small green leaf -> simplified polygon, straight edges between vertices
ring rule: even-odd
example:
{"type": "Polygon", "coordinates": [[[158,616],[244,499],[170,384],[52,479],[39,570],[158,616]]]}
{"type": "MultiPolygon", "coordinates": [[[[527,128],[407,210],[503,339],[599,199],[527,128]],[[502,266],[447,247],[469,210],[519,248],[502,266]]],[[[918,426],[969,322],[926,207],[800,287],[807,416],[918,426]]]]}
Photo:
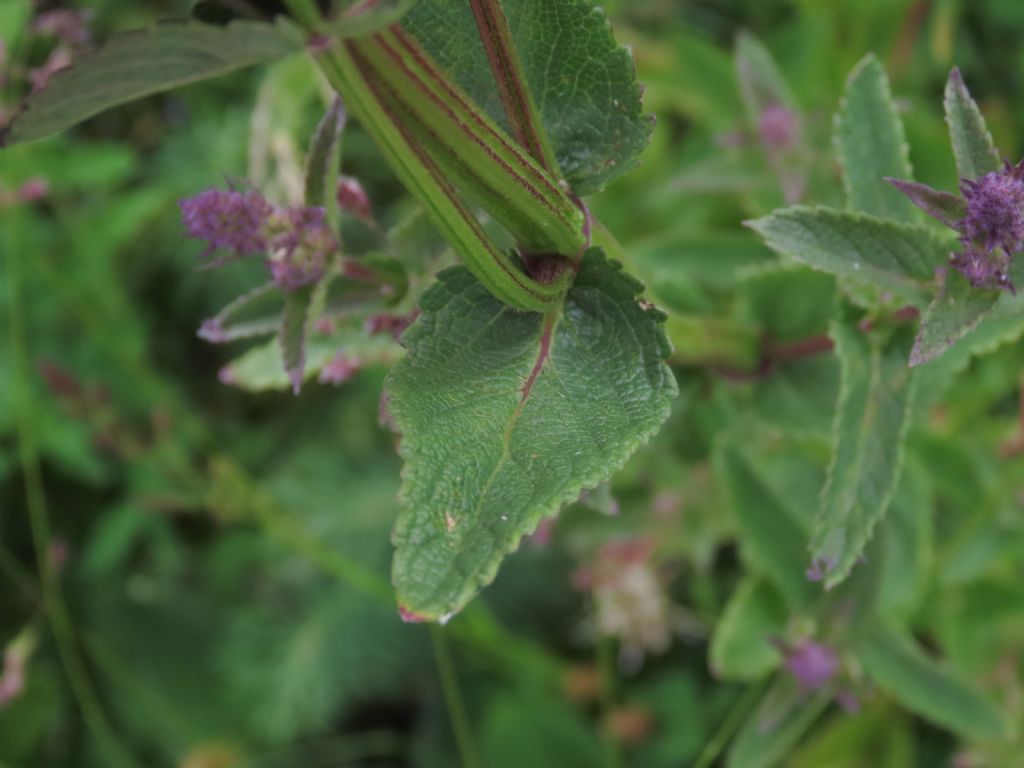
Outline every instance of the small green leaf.
{"type": "MultiPolygon", "coordinates": [[[[642,114],[641,93],[630,52],[616,43],[604,12],[587,0],[501,0],[525,76],[562,174],[577,195],[587,195],[599,191],[612,179],[631,169],[650,138],[654,120],[642,114]]],[[[506,128],[510,128],[469,4],[438,0],[421,0],[403,21],[403,25],[489,116],[506,128]]]]}
{"type": "Polygon", "coordinates": [[[258,22],[236,21],[224,27],[188,22],[166,22],[147,29],[118,35],[97,51],[80,57],[72,66],[58,73],[46,88],[30,98],[25,109],[14,120],[0,139],[0,146],[37,140],[57,134],[104,110],[156,93],[280,58],[298,50],[302,44],[286,34],[282,27],[258,22]]]}
{"type": "MultiPolygon", "coordinates": [[[[926,365],[927,375],[919,378],[922,391],[921,405],[934,403],[942,394],[956,375],[964,370],[972,358],[992,352],[1003,345],[1017,341],[1024,333],[1024,299],[1003,291],[993,309],[989,312],[955,344],[946,349],[944,353],[931,359],[926,365]]],[[[1019,262],[1012,278],[1017,285],[1024,283],[1024,262],[1019,262]]]]}
{"type": "Polygon", "coordinates": [[[516,312],[500,303],[464,268],[447,269],[421,299],[421,316],[402,338],[409,355],[393,369],[387,383],[391,412],[402,437],[400,452],[405,460],[401,498],[404,508],[396,526],[393,578],[405,614],[425,620],[439,620],[461,609],[495,574],[501,561],[538,522],[610,476],[667,418],[676,389],[674,376],[663,362],[671,351],[662,329],[663,315],[636,302],[642,286],[596,249],[588,250],[562,310],[545,315],[516,312]]]}
{"type": "Polygon", "coordinates": [[[826,588],[831,588],[845,579],[870,539],[875,526],[887,511],[900,475],[905,440],[912,413],[914,378],[906,363],[910,335],[895,331],[890,339],[882,332],[865,333],[850,323],[839,321],[834,324],[831,333],[841,368],[841,385],[833,431],[832,459],[811,544],[812,561],[823,564],[826,588]]]}
{"type": "Polygon", "coordinates": [[[860,645],[857,655],[867,674],[901,704],[925,718],[962,736],[983,741],[1004,740],[1011,736],[1012,730],[1000,711],[987,699],[932,660],[908,637],[889,629],[880,628],[867,637],[860,645]]]}
{"type": "Polygon", "coordinates": [[[346,115],[343,103],[339,97],[335,97],[313,134],[306,162],[304,199],[307,206],[323,207],[332,231],[337,237],[339,220],[336,186],[340,167],[341,137],[346,121],[346,115]]]}
{"type": "Polygon", "coordinates": [[[283,311],[284,295],[280,288],[273,283],[268,283],[242,295],[227,305],[217,315],[205,321],[197,334],[205,340],[212,343],[220,343],[272,333],[278,329],[283,311]]]}
{"type": "Polygon", "coordinates": [[[785,604],[775,589],[767,580],[748,576],[737,588],[729,600],[713,634],[709,653],[711,669],[717,677],[727,680],[756,680],[776,667],[780,660],[780,654],[773,641],[784,636],[787,613],[785,604]]]}
{"type": "Polygon", "coordinates": [[[311,285],[289,292],[286,296],[281,318],[279,337],[283,367],[290,381],[295,394],[299,393],[304,376],[306,338],[310,319],[310,312],[314,291],[311,285]]]}
{"type": "Polygon", "coordinates": [[[955,68],[951,71],[945,90],[944,105],[959,176],[963,179],[976,179],[987,173],[998,170],[1000,166],[1000,158],[977,104],[970,95],[959,70],[955,68]]]}
{"type": "Polygon", "coordinates": [[[926,363],[940,355],[978,325],[995,307],[1003,292],[996,290],[986,290],[973,287],[956,269],[950,268],[945,271],[942,289],[925,311],[910,357],[910,366],[917,366],[926,363]]]}
{"type": "Polygon", "coordinates": [[[778,676],[762,698],[757,707],[741,728],[728,753],[726,764],[729,768],[769,768],[785,757],[804,734],[824,711],[829,703],[829,695],[824,692],[809,694],[800,690],[791,676],[786,674],[778,676]]]}
{"type": "MultiPolygon", "coordinates": [[[[312,333],[306,343],[303,377],[307,381],[321,372],[327,365],[340,356],[351,362],[354,367],[379,366],[389,367],[402,357],[403,351],[399,345],[389,334],[366,335],[361,329],[346,329],[327,335],[312,333]]],[[[283,367],[281,345],[277,338],[252,348],[228,364],[222,371],[222,379],[227,383],[249,392],[282,391],[293,387],[293,381],[283,367]]]]}
{"type": "Polygon", "coordinates": [[[966,203],[962,197],[948,192],[936,190],[924,184],[888,177],[886,181],[906,196],[911,202],[930,216],[952,228],[956,229],[966,216],[967,210],[966,203]]]}
{"type": "Polygon", "coordinates": [[[732,510],[740,529],[743,554],[755,571],[766,576],[782,593],[790,607],[805,605],[813,595],[813,586],[805,577],[807,532],[775,495],[772,490],[755,472],[746,458],[733,445],[722,449],[717,457],[716,468],[729,495],[732,510]]]}
{"type": "Polygon", "coordinates": [[[894,291],[916,302],[923,302],[922,290],[933,278],[935,268],[946,264],[950,246],[929,228],[823,207],[812,208],[797,206],[778,211],[764,218],[748,221],[747,225],[762,235],[769,247],[813,268],[843,276],[863,279],[883,289],[894,291]]]}
{"type": "Polygon", "coordinates": [[[857,65],[849,76],[835,126],[835,142],[842,167],[848,207],[852,210],[871,215],[906,222],[916,222],[918,217],[913,205],[886,182],[885,177],[912,179],[913,175],[903,126],[892,99],[888,79],[882,65],[873,54],[869,54],[857,65]]]}

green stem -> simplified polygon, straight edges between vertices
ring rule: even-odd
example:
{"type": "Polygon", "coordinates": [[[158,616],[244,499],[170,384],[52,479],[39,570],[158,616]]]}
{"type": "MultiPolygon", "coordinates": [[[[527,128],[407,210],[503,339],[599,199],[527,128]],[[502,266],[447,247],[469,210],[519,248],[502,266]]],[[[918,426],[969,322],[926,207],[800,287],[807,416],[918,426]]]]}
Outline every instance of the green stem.
{"type": "Polygon", "coordinates": [[[528,85],[509,25],[500,0],[470,0],[479,35],[488,59],[508,121],[515,139],[550,173],[558,174],[558,166],[528,85]]]}
{"type": "Polygon", "coordinates": [[[465,705],[458,682],[453,662],[443,629],[436,625],[431,625],[430,632],[442,688],[452,725],[458,751],[463,768],[479,768],[483,765],[474,740],[465,705]]]}
{"type": "Polygon", "coordinates": [[[522,247],[533,253],[555,253],[575,257],[585,243],[584,216],[578,205],[557,180],[447,77],[413,38],[398,28],[349,44],[361,67],[413,137],[464,194],[478,204],[507,229],[522,247]]]}
{"type": "Polygon", "coordinates": [[[410,135],[399,117],[389,112],[377,85],[370,82],[353,57],[351,49],[343,43],[335,43],[330,49],[316,52],[314,56],[331,85],[340,93],[348,110],[357,117],[385,156],[402,183],[424,206],[433,221],[467,266],[499,300],[516,308],[543,312],[560,305],[570,278],[551,284],[541,284],[532,280],[490,238],[434,162],[410,135]]]}
{"type": "Polygon", "coordinates": [[[698,757],[692,768],[710,768],[714,763],[729,741],[742,725],[750,712],[759,700],[770,678],[766,677],[763,681],[749,686],[745,692],[737,696],[735,703],[698,757]]]}
{"type": "Polygon", "coordinates": [[[607,719],[614,710],[617,693],[616,655],[615,642],[610,636],[602,634],[598,639],[596,647],[596,661],[601,683],[601,690],[600,703],[602,716],[605,720],[603,735],[609,768],[619,768],[624,765],[622,750],[614,734],[607,727],[607,719]]]}
{"type": "Polygon", "coordinates": [[[7,256],[6,260],[9,296],[10,316],[9,330],[12,361],[15,374],[15,395],[20,462],[24,478],[26,501],[32,538],[38,565],[44,605],[68,681],[86,724],[99,746],[114,765],[136,765],[131,755],[118,740],[109,722],[75,641],[73,626],[56,569],[49,554],[50,536],[49,518],[35,433],[34,405],[22,317],[23,308],[19,249],[14,241],[13,228],[8,221],[7,256]]]}

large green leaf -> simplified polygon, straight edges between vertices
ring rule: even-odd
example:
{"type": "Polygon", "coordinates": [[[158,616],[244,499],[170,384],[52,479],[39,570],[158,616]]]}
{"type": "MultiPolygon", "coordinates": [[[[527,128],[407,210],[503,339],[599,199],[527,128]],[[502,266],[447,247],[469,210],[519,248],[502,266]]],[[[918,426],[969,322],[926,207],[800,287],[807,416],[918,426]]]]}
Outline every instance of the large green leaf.
{"type": "Polygon", "coordinates": [[[823,566],[826,587],[831,587],[845,579],[870,539],[876,524],[886,513],[899,478],[905,439],[912,413],[914,378],[906,363],[909,346],[909,334],[897,330],[889,339],[884,332],[865,333],[849,322],[836,322],[832,334],[841,367],[842,379],[833,433],[833,457],[811,543],[812,559],[823,566]]]}
{"type": "Polygon", "coordinates": [[[401,453],[406,462],[401,496],[404,507],[393,536],[397,548],[392,575],[403,611],[421,619],[440,619],[462,608],[481,587],[492,580],[503,557],[542,519],[609,477],[666,420],[677,385],[664,360],[671,351],[662,329],[663,315],[636,302],[642,286],[596,249],[588,251],[563,309],[545,315],[515,311],[498,301],[464,268],[447,269],[421,299],[421,316],[403,338],[409,355],[393,369],[387,384],[391,413],[402,436],[401,453]]]}
{"type": "Polygon", "coordinates": [[[709,653],[710,667],[717,677],[727,680],[755,680],[775,668],[780,662],[780,653],[773,641],[784,636],[787,613],[785,604],[776,590],[767,580],[749,576],[738,587],[731,597],[714,632],[709,653]]]}
{"type": "Polygon", "coordinates": [[[886,177],[912,179],[908,148],[902,123],[892,99],[887,76],[880,62],[873,54],[868,54],[849,75],[835,128],[835,142],[841,163],[849,208],[866,214],[908,222],[917,221],[918,215],[912,203],[885,181],[886,177]]]}
{"type": "Polygon", "coordinates": [[[762,698],[757,707],[741,728],[729,751],[726,764],[730,768],[769,768],[779,763],[824,711],[830,701],[826,692],[810,694],[799,689],[794,679],[787,674],[780,674],[762,698]]]}
{"type": "Polygon", "coordinates": [[[982,740],[1004,739],[1009,737],[1011,729],[1001,713],[992,703],[931,659],[910,639],[891,630],[879,629],[864,640],[858,650],[858,658],[866,671],[877,684],[903,705],[927,719],[966,737],[982,740]]]}
{"type": "MultiPolygon", "coordinates": [[[[633,167],[648,141],[654,121],[641,113],[641,86],[636,82],[632,55],[615,41],[604,13],[586,0],[503,0],[503,5],[526,78],[563,175],[577,194],[584,195],[599,191],[607,182],[633,167]]],[[[404,19],[403,24],[480,106],[509,130],[501,100],[469,4],[437,0],[421,0],[404,19]]]]}
{"type": "MultiPolygon", "coordinates": [[[[402,356],[402,348],[387,334],[366,335],[361,329],[346,329],[330,334],[311,334],[305,344],[302,376],[305,381],[319,374],[333,361],[342,358],[354,369],[369,366],[390,366],[402,356]]],[[[249,350],[228,364],[220,373],[224,382],[250,392],[281,390],[292,387],[293,382],[284,367],[280,340],[274,338],[249,350]]]]}
{"type": "Polygon", "coordinates": [[[726,446],[719,452],[716,465],[723,484],[727,488],[733,512],[740,529],[743,555],[755,571],[767,577],[785,597],[790,607],[806,605],[814,595],[813,585],[807,581],[805,574],[807,563],[806,552],[807,532],[773,490],[755,471],[746,457],[735,446],[726,446]]]}
{"type": "Polygon", "coordinates": [[[31,97],[24,111],[16,117],[1,138],[0,145],[20,143],[52,136],[104,110],[149,95],[282,57],[299,49],[302,41],[286,35],[280,27],[264,23],[236,21],[224,27],[196,23],[166,22],[147,29],[121,34],[93,53],[82,56],[71,67],[58,73],[44,90],[31,97]]]}
{"type": "Polygon", "coordinates": [[[1000,159],[979,109],[969,93],[958,69],[954,68],[950,74],[945,91],[944,106],[958,172],[962,179],[975,179],[989,172],[997,170],[1000,165],[1000,159]]]}
{"type": "Polygon", "coordinates": [[[814,208],[795,206],[746,223],[763,236],[768,246],[813,268],[844,276],[865,280],[882,289],[894,291],[913,300],[921,301],[921,290],[933,277],[935,267],[946,264],[950,246],[929,228],[896,222],[870,216],[823,207],[814,208]]]}

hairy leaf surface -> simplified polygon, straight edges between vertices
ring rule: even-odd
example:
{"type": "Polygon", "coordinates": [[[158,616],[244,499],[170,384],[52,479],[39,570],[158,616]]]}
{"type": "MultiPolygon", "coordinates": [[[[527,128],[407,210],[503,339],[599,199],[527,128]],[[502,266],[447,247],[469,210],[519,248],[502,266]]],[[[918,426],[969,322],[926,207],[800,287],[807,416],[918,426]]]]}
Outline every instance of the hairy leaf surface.
{"type": "Polygon", "coordinates": [[[833,457],[811,543],[812,559],[823,567],[826,588],[833,586],[845,579],[871,537],[874,527],[887,511],[900,474],[904,443],[911,416],[914,387],[913,373],[906,365],[910,335],[898,331],[891,340],[879,333],[865,333],[846,322],[837,322],[831,330],[843,374],[833,433],[833,457]]]}
{"type": "Polygon", "coordinates": [[[280,27],[264,23],[236,21],[225,27],[195,23],[167,22],[148,29],[125,33],[115,37],[96,52],[82,56],[71,67],[56,74],[48,87],[32,97],[1,138],[0,145],[27,142],[52,136],[102,111],[142,97],[280,58],[299,49],[302,43],[285,35],[280,27]]]}
{"type": "Polygon", "coordinates": [[[1001,295],[1000,291],[975,288],[955,269],[946,269],[943,288],[928,307],[922,319],[921,327],[911,352],[910,365],[917,366],[926,363],[938,356],[976,327],[995,306],[1001,295]]]}
{"type": "Polygon", "coordinates": [[[946,263],[949,251],[948,243],[927,228],[824,207],[815,208],[796,206],[776,212],[766,217],[748,222],[749,226],[762,235],[769,247],[811,267],[839,275],[863,279],[880,288],[897,292],[911,300],[922,301],[921,290],[933,277],[935,268],[946,263]]]}
{"type": "Polygon", "coordinates": [[[907,222],[917,222],[918,216],[912,203],[885,181],[886,177],[912,179],[912,170],[903,125],[893,102],[888,80],[883,66],[873,54],[869,54],[855,68],[848,79],[835,128],[835,141],[841,163],[849,208],[862,213],[907,222]]]}
{"type": "Polygon", "coordinates": [[[955,68],[951,72],[945,91],[944,105],[959,176],[964,179],[975,179],[989,172],[997,170],[1000,165],[1000,158],[978,107],[970,95],[959,70],[955,68]]]}
{"type": "Polygon", "coordinates": [[[409,353],[393,370],[387,385],[392,416],[402,436],[401,453],[406,462],[401,495],[404,507],[393,535],[397,548],[392,575],[404,613],[422,619],[440,619],[462,608],[495,574],[501,560],[545,517],[610,476],[666,420],[677,385],[664,361],[670,351],[659,312],[636,302],[642,286],[596,249],[589,250],[562,311],[543,314],[518,312],[498,302],[465,268],[448,269],[421,299],[421,316],[402,339],[409,353]]]}

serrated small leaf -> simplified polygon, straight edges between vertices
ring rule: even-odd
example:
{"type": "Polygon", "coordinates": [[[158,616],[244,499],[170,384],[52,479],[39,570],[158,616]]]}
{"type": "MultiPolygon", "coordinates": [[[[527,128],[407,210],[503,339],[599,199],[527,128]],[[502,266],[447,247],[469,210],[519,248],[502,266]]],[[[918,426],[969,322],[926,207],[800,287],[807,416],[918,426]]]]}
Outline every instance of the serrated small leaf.
{"type": "Polygon", "coordinates": [[[966,203],[962,197],[948,192],[936,190],[924,184],[895,178],[885,178],[886,181],[906,196],[911,202],[930,216],[955,230],[968,213],[966,203]]]}
{"type": "Polygon", "coordinates": [[[776,667],[781,657],[774,641],[784,635],[787,612],[785,604],[773,586],[766,580],[754,577],[743,580],[728,601],[712,637],[709,655],[709,664],[716,677],[726,680],[756,680],[776,667]]]}
{"type": "Polygon", "coordinates": [[[240,296],[226,306],[217,315],[203,322],[198,334],[203,339],[212,343],[222,343],[250,337],[274,333],[279,328],[284,302],[284,293],[274,283],[268,283],[240,296]]]}
{"type": "Polygon", "coordinates": [[[0,146],[33,141],[54,135],[105,110],[136,99],[282,57],[301,49],[302,42],[287,35],[280,25],[236,20],[225,27],[189,22],[165,22],[149,28],[116,36],[96,52],[83,55],[68,68],[57,73],[45,89],[30,97],[24,110],[14,119],[0,139],[0,146]]]}
{"type": "Polygon", "coordinates": [[[800,524],[774,494],[772,490],[755,472],[745,457],[735,447],[729,446],[722,449],[717,458],[716,466],[729,496],[733,512],[740,529],[743,554],[755,571],[767,577],[785,597],[790,607],[804,606],[811,598],[814,591],[813,585],[806,580],[806,550],[807,534],[800,524]]]}
{"type": "Polygon", "coordinates": [[[840,321],[834,324],[831,333],[840,363],[842,379],[833,431],[832,459],[811,544],[812,562],[823,564],[825,585],[828,589],[844,580],[863,551],[876,525],[886,513],[900,475],[905,440],[913,409],[914,377],[906,362],[910,343],[908,334],[898,331],[889,339],[878,333],[864,333],[854,325],[840,321]]]}
{"type": "Polygon", "coordinates": [[[902,121],[894,105],[887,76],[880,62],[873,54],[868,54],[849,75],[835,126],[835,142],[842,167],[848,207],[853,210],[875,216],[913,223],[918,217],[913,205],[886,182],[885,177],[912,179],[913,175],[902,121]]]}
{"type": "Polygon", "coordinates": [[[945,90],[944,105],[959,176],[963,179],[975,179],[987,173],[998,170],[1000,166],[1000,158],[980,111],[967,89],[959,69],[955,68],[951,71],[945,90]]]}
{"type": "MultiPolygon", "coordinates": [[[[1024,333],[1024,298],[1003,291],[994,308],[983,317],[979,323],[942,354],[931,359],[925,366],[926,376],[921,376],[920,385],[922,390],[921,405],[929,405],[939,398],[956,375],[964,370],[972,358],[992,352],[1001,346],[1019,340],[1024,333]]],[[[1012,278],[1016,284],[1024,284],[1024,262],[1018,262],[1012,278]]]]}
{"type": "Polygon", "coordinates": [[[755,710],[743,725],[731,746],[726,761],[727,768],[770,768],[787,755],[791,749],[824,711],[830,700],[826,693],[809,694],[800,690],[791,676],[786,674],[778,676],[762,698],[755,710]]]}
{"type": "Polygon", "coordinates": [[[824,207],[813,208],[798,206],[778,211],[766,217],[746,222],[748,226],[761,234],[770,248],[813,268],[843,276],[862,279],[880,288],[897,292],[911,300],[923,302],[922,288],[933,279],[935,268],[946,264],[950,248],[948,244],[928,228],[824,207]]]}
{"type": "Polygon", "coordinates": [[[307,206],[324,208],[326,217],[334,233],[338,232],[339,215],[336,189],[339,170],[342,132],[346,121],[344,105],[340,97],[335,97],[313,134],[306,162],[304,198],[307,206]]]}
{"type": "MultiPolygon", "coordinates": [[[[306,344],[303,377],[306,381],[317,375],[334,360],[343,357],[354,369],[369,366],[391,366],[401,358],[404,350],[387,334],[368,335],[360,329],[346,329],[328,335],[312,334],[306,344]]],[[[228,364],[222,371],[221,378],[227,383],[249,392],[281,391],[293,388],[293,382],[284,368],[280,343],[276,338],[252,348],[228,364]]]]}
{"type": "Polygon", "coordinates": [[[392,415],[402,437],[400,451],[405,461],[401,498],[404,508],[396,526],[393,577],[402,611],[423,620],[439,620],[461,609],[495,574],[501,561],[540,521],[609,477],[667,419],[676,389],[675,378],[664,362],[670,350],[662,328],[663,315],[636,302],[642,286],[596,249],[587,252],[563,310],[545,315],[517,312],[495,300],[467,269],[446,269],[421,299],[421,316],[402,338],[409,354],[393,369],[386,386],[392,415]]]}
{"type": "Polygon", "coordinates": [[[290,381],[295,394],[299,393],[304,376],[306,338],[310,319],[310,310],[313,299],[313,286],[307,286],[290,292],[286,296],[281,318],[281,323],[278,337],[283,367],[290,381]]]}
{"type": "Polygon", "coordinates": [[[858,648],[857,656],[869,676],[901,704],[924,718],[965,737],[985,741],[1009,739],[1012,729],[1000,711],[987,699],[932,660],[909,638],[891,629],[879,628],[865,639],[858,648]]]}
{"type": "Polygon", "coordinates": [[[1002,291],[974,288],[956,269],[948,268],[945,273],[942,289],[925,311],[910,357],[910,366],[919,366],[939,356],[978,325],[991,311],[999,301],[1002,291]]]}
{"type": "MultiPolygon", "coordinates": [[[[502,4],[524,72],[561,171],[575,193],[582,196],[597,192],[614,178],[633,167],[649,140],[653,126],[652,117],[642,114],[641,93],[630,52],[616,42],[604,12],[587,0],[503,0],[502,4]]],[[[469,4],[438,0],[421,0],[403,20],[403,25],[489,115],[508,130],[508,123],[469,4]]]]}

